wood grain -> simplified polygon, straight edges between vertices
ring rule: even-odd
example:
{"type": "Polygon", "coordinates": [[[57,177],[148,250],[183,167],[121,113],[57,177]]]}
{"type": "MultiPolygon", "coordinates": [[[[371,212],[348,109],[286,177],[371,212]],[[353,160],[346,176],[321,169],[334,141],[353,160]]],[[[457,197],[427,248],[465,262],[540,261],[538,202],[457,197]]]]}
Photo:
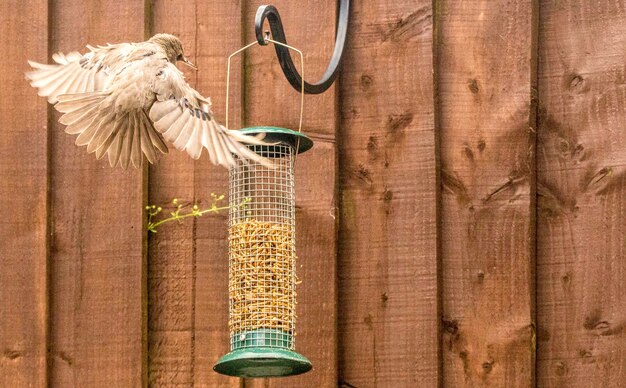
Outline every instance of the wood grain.
{"type": "Polygon", "coordinates": [[[625,79],[626,11],[624,2],[562,2],[542,1],[540,11],[539,101],[538,196],[537,270],[538,354],[537,367],[538,385],[544,387],[622,387],[626,385],[626,91],[625,79]]]}
{"type": "MultiPolygon", "coordinates": [[[[50,385],[62,387],[126,386],[138,387],[146,384],[145,342],[146,326],[146,291],[145,242],[143,207],[145,203],[144,174],[142,170],[111,169],[105,159],[98,161],[84,149],[74,145],[74,137],[66,135],[55,114],[51,137],[51,169],[50,182],[52,235],[50,250],[50,385]]],[[[50,14],[51,52],[81,50],[87,44],[101,44],[143,40],[145,36],[144,15],[144,0],[136,0],[120,3],[92,1],[79,2],[60,0],[51,3],[50,14]]]]}
{"type": "MultiPolygon", "coordinates": [[[[179,35],[198,73],[181,66],[190,84],[212,99],[218,120],[224,122],[227,55],[253,39],[253,18],[260,1],[134,0],[126,2],[11,0],[0,3],[0,46],[6,51],[0,66],[0,199],[0,335],[0,387],[308,387],[626,387],[626,65],[626,6],[622,1],[540,0],[473,1],[377,0],[353,2],[348,43],[339,83],[323,95],[305,97],[304,131],[316,141],[314,149],[298,157],[296,171],[298,276],[297,351],[311,359],[315,369],[305,375],[282,379],[243,379],[221,376],[211,368],[228,350],[227,213],[163,225],[147,244],[143,208],[148,202],[167,207],[172,200],[209,207],[212,193],[227,193],[227,171],[211,165],[205,154],[198,162],[173,149],[154,166],[141,170],[112,169],[77,146],[57,122],[59,117],[24,79],[27,58],[45,62],[55,51],[85,50],[83,45],[138,41],[159,31],[179,35]]],[[[231,126],[270,125],[297,128],[299,94],[286,82],[271,46],[252,50],[234,60],[231,83],[231,126]]],[[[281,13],[289,42],[305,51],[307,80],[314,81],[324,72],[334,44],[336,1],[274,1],[281,13]]]]}
{"type": "Polygon", "coordinates": [[[431,1],[376,1],[354,2],[348,44],[340,85],[341,121],[339,126],[340,210],[339,257],[339,344],[340,358],[339,385],[343,387],[437,387],[439,380],[439,366],[436,204],[437,200],[433,86],[433,10],[431,1]]]}
{"type": "Polygon", "coordinates": [[[442,196],[441,230],[442,250],[444,385],[458,387],[498,386],[507,387],[533,387],[535,346],[533,309],[534,291],[534,144],[535,108],[531,92],[534,87],[534,14],[532,1],[498,3],[498,7],[487,1],[469,2],[452,0],[441,2],[438,14],[440,21],[437,66],[440,109],[442,196]]]}
{"type": "MultiPolygon", "coordinates": [[[[204,217],[197,220],[196,231],[196,248],[197,281],[195,302],[196,320],[196,338],[195,353],[197,368],[195,384],[202,387],[212,387],[219,386],[238,387],[243,383],[240,379],[222,376],[213,371],[213,367],[220,357],[229,352],[228,313],[228,261],[227,212],[214,216],[204,217]]],[[[210,2],[198,1],[197,14],[196,54],[195,58],[201,71],[197,73],[196,87],[204,94],[212,95],[213,109],[219,122],[225,122],[225,101],[227,57],[242,45],[242,15],[244,6],[242,1],[225,2],[210,2]]],[[[219,194],[227,194],[228,180],[228,171],[222,167],[212,166],[206,155],[195,164],[194,183],[196,197],[209,200],[212,192],[219,194]]],[[[242,58],[238,58],[231,66],[230,128],[240,128],[243,111],[243,101],[242,58]]]]}
{"type": "Polygon", "coordinates": [[[5,1],[0,4],[0,46],[5,56],[0,65],[0,127],[2,131],[0,138],[0,198],[4,199],[0,212],[0,317],[0,387],[45,387],[47,380],[46,360],[47,324],[47,286],[48,216],[49,212],[48,195],[48,161],[47,108],[45,99],[39,98],[35,90],[30,88],[24,77],[24,73],[28,68],[27,59],[47,61],[47,1],[5,1]]]}
{"type": "MultiPolygon", "coordinates": [[[[149,272],[150,296],[149,340],[150,346],[150,383],[160,386],[174,386],[240,387],[240,380],[216,374],[212,368],[217,359],[228,351],[228,321],[226,213],[187,221],[181,224],[164,226],[161,231],[150,238],[149,272]]],[[[186,54],[199,68],[197,72],[181,67],[191,85],[198,89],[201,94],[212,97],[215,112],[220,122],[224,120],[226,57],[241,46],[241,2],[221,3],[198,1],[156,1],[153,5],[154,33],[163,32],[175,34],[181,38],[186,54]]],[[[150,203],[169,205],[174,197],[181,202],[207,207],[211,205],[211,193],[225,194],[227,190],[227,170],[212,165],[206,154],[194,162],[186,153],[171,149],[170,154],[150,170],[150,203]]],[[[231,123],[239,126],[241,113],[241,58],[233,66],[233,85],[231,97],[231,123]]]]}
{"type": "MultiPolygon", "coordinates": [[[[155,386],[193,386],[196,367],[194,350],[195,332],[195,308],[196,264],[194,239],[196,226],[193,220],[180,223],[164,224],[156,234],[149,235],[148,267],[148,313],[149,383],[155,386]]],[[[170,152],[149,169],[149,203],[164,207],[164,211],[161,217],[165,217],[176,208],[172,203],[174,197],[184,204],[193,205],[196,200],[194,189],[194,162],[186,152],[177,151],[174,147],[170,147],[170,152]]],[[[163,32],[174,34],[180,38],[186,55],[195,63],[196,33],[196,3],[188,1],[155,1],[152,5],[152,29],[151,34],[163,32]]],[[[196,74],[193,70],[180,66],[190,84],[195,87],[196,74]]]]}
{"type": "MultiPolygon", "coordinates": [[[[336,98],[336,87],[334,86],[322,95],[306,95],[305,102],[303,132],[312,137],[315,142],[314,148],[298,157],[296,165],[296,209],[297,275],[302,282],[297,288],[296,351],[306,356],[313,364],[313,370],[304,375],[286,378],[266,380],[258,379],[246,381],[246,387],[328,387],[337,385],[336,276],[336,201],[335,197],[336,165],[336,153],[335,136],[337,117],[336,98]]],[[[299,116],[299,94],[288,83],[281,71],[273,46],[256,47],[246,55],[245,72],[245,120],[247,125],[270,125],[297,129],[299,116]]],[[[316,82],[325,71],[334,46],[335,20],[335,0],[314,1],[310,0],[294,2],[284,0],[271,3],[281,12],[288,43],[302,50],[305,57],[305,79],[316,82]]],[[[264,3],[257,1],[247,1],[244,23],[246,42],[254,41],[253,22],[257,7],[264,3]]],[[[298,58],[296,64],[300,68],[298,58]]]]}

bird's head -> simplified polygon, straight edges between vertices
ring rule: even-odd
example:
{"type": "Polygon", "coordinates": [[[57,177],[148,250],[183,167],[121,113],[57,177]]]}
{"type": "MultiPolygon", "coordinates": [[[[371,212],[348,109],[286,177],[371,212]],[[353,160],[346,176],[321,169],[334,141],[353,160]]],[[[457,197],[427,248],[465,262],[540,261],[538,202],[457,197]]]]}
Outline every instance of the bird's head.
{"type": "Polygon", "coordinates": [[[196,70],[198,68],[193,64],[185,57],[181,41],[174,35],[161,33],[153,36],[149,41],[161,46],[167,57],[170,62],[174,64],[178,61],[180,61],[196,70]]]}

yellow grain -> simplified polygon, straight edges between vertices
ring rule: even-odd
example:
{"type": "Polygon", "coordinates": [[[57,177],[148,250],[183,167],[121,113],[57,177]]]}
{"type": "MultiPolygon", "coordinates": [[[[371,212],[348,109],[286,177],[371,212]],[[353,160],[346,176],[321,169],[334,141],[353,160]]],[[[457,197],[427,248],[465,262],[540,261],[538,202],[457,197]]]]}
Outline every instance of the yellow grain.
{"type": "Polygon", "coordinates": [[[296,258],[291,225],[265,222],[249,218],[232,226],[229,230],[230,266],[229,281],[230,315],[229,326],[231,335],[260,328],[279,329],[295,335],[295,286],[296,282],[295,271],[295,262],[296,258]]]}

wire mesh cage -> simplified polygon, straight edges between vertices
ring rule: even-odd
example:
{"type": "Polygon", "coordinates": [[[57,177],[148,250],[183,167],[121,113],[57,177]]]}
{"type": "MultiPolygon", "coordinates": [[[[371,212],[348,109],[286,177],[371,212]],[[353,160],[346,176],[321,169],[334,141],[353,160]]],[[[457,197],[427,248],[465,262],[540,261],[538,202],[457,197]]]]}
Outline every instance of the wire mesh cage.
{"type": "Polygon", "coordinates": [[[311,369],[311,364],[306,358],[295,352],[296,288],[295,184],[294,173],[296,154],[311,149],[312,141],[299,132],[273,127],[254,127],[243,130],[247,134],[264,133],[268,145],[251,145],[250,149],[269,160],[269,165],[240,160],[229,172],[229,314],[230,352],[215,365],[214,370],[225,374],[246,377],[258,377],[281,376],[303,373],[311,369]]]}

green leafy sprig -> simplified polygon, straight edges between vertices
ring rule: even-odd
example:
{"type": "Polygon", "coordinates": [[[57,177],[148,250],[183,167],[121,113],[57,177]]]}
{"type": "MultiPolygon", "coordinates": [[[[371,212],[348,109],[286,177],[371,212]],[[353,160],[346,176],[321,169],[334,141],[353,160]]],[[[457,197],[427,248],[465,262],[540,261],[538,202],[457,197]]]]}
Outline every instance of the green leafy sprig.
{"type": "Polygon", "coordinates": [[[245,207],[250,202],[250,198],[245,198],[240,204],[220,206],[220,202],[224,200],[224,195],[216,195],[215,193],[211,193],[212,201],[211,206],[205,209],[201,209],[197,203],[190,207],[189,203],[185,204],[181,203],[176,197],[172,200],[175,210],[171,212],[169,217],[158,220],[156,220],[157,216],[163,212],[163,208],[161,206],[151,205],[147,205],[145,209],[148,215],[147,231],[154,233],[157,233],[157,228],[166,222],[177,221],[181,223],[183,219],[191,217],[199,217],[208,213],[217,213],[221,211],[236,207],[245,207]]]}

